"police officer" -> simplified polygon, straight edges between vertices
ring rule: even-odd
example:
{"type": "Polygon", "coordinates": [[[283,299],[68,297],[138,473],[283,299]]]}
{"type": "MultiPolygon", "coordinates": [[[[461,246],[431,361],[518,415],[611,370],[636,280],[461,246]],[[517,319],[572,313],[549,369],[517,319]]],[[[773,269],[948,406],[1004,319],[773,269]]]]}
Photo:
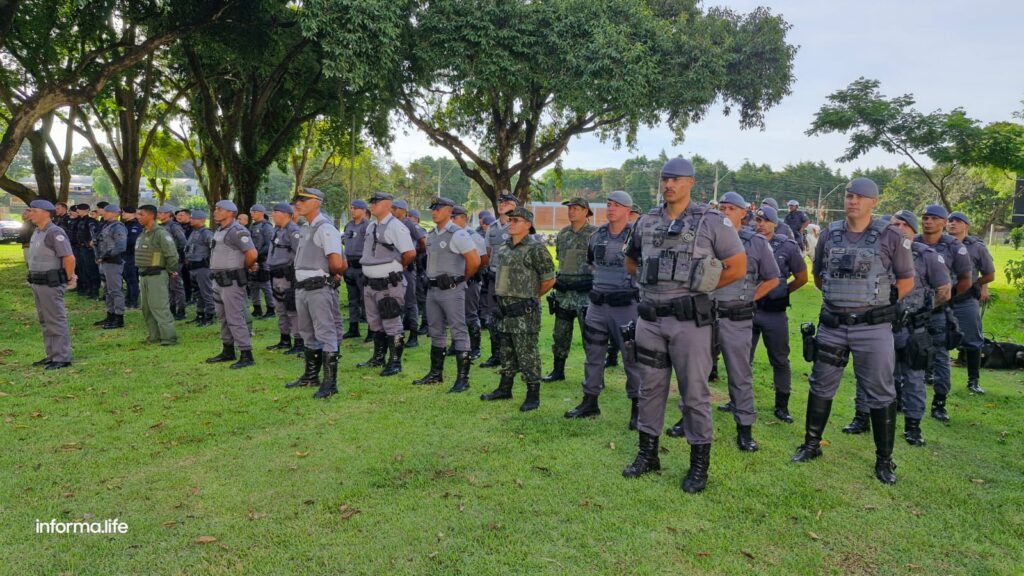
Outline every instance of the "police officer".
{"type": "MultiPolygon", "coordinates": [[[[339,311],[335,288],[346,268],[340,232],[320,210],[325,197],[319,189],[302,188],[295,197],[295,208],[305,220],[294,253],[295,303],[299,331],[305,346],[305,370],[300,378],[286,385],[287,388],[314,385],[320,386],[313,398],[326,398],[337,393],[337,373],[341,332],[333,319],[339,311]],[[322,367],[323,379],[318,378],[322,367]]],[[[282,210],[275,213],[281,224],[287,219],[287,214],[282,210]]]]}
{"type": "MultiPolygon", "coordinates": [[[[788,226],[778,226],[776,230],[776,234],[788,238],[793,238],[793,234],[791,228],[788,226]]],[[[773,198],[769,197],[762,200],[761,207],[767,206],[773,208],[778,214],[779,208],[779,203],[773,198]]],[[[754,219],[755,218],[754,214],[756,209],[752,203],[750,211],[750,226],[752,230],[755,226],[754,219]]]]}
{"type": "Polygon", "coordinates": [[[253,244],[258,253],[257,270],[249,275],[247,283],[248,294],[253,306],[253,314],[255,318],[269,318],[275,316],[274,301],[271,285],[271,279],[266,262],[269,255],[272,239],[274,233],[273,226],[266,219],[266,208],[261,204],[254,204],[249,210],[252,220],[249,228],[253,244]],[[266,314],[263,310],[260,296],[262,294],[267,306],[266,314]]]}
{"type": "Polygon", "coordinates": [[[73,223],[75,232],[72,238],[72,245],[75,250],[76,262],[79,267],[79,292],[89,299],[98,299],[99,283],[99,274],[92,248],[94,225],[94,220],[89,217],[90,206],[84,203],[76,205],[76,218],[73,223]]]}
{"type": "Polygon", "coordinates": [[[374,349],[370,359],[357,365],[357,367],[380,367],[385,365],[385,352],[390,349],[390,358],[380,375],[389,376],[401,373],[401,357],[404,349],[403,328],[404,299],[407,295],[405,269],[415,261],[416,247],[408,227],[392,213],[393,195],[378,191],[368,201],[373,219],[367,228],[361,261],[366,284],[364,288],[364,304],[367,316],[368,328],[374,335],[374,349]]]}
{"type": "Polygon", "coordinates": [[[765,205],[755,213],[756,231],[768,240],[780,271],[780,284],[757,302],[757,312],[754,318],[751,363],[759,339],[763,336],[765,348],[773,371],[773,381],[775,392],[774,416],[785,423],[793,423],[788,407],[791,390],[792,375],[790,363],[789,326],[787,312],[790,302],[790,295],[808,282],[807,265],[795,240],[774,234],[778,224],[777,211],[765,205]]]}
{"type": "Polygon", "coordinates": [[[694,201],[690,195],[696,179],[693,165],[686,159],[672,158],[661,168],[661,178],[665,202],[641,217],[633,228],[626,250],[626,269],[632,274],[638,274],[641,290],[635,341],[631,343],[642,374],[639,407],[639,451],[635,461],[622,472],[625,477],[635,477],[660,469],[658,439],[664,426],[665,409],[673,368],[677,375],[683,403],[685,437],[690,445],[690,468],[682,483],[683,491],[698,492],[706,487],[713,431],[707,378],[711,367],[712,324],[715,320],[714,304],[709,293],[738,280],[746,273],[746,253],[732,222],[720,213],[694,201]]]}
{"type": "Polygon", "coordinates": [[[239,210],[231,200],[222,200],[216,203],[214,210],[214,220],[218,227],[214,234],[210,265],[214,286],[213,297],[217,316],[221,324],[222,352],[216,356],[206,359],[207,363],[229,362],[236,360],[235,347],[239,347],[240,355],[238,361],[231,364],[230,368],[237,369],[255,365],[251,344],[251,334],[246,322],[246,301],[247,271],[255,271],[258,254],[248,230],[234,219],[239,210]]]}
{"type": "Polygon", "coordinates": [[[30,243],[28,262],[28,281],[31,285],[37,315],[42,331],[46,356],[35,362],[32,366],[44,366],[48,370],[62,369],[71,365],[72,355],[70,332],[64,300],[65,288],[73,289],[77,280],[75,273],[75,258],[67,231],[51,222],[57,208],[50,202],[41,198],[30,202],[29,218],[35,227],[30,243]]]}
{"type": "Polygon", "coordinates": [[[791,199],[787,202],[788,212],[785,217],[785,223],[792,233],[792,236],[796,241],[802,250],[806,248],[806,244],[803,233],[810,221],[809,217],[803,211],[799,209],[799,203],[796,199],[791,199]]]}
{"type": "Polygon", "coordinates": [[[970,392],[976,394],[985,394],[979,383],[980,374],[981,348],[984,342],[980,303],[989,301],[987,285],[995,279],[995,269],[992,257],[981,238],[969,235],[970,219],[962,212],[954,212],[949,215],[947,227],[949,233],[959,240],[967,250],[972,262],[972,286],[965,293],[958,293],[952,301],[953,312],[957,319],[963,336],[962,348],[966,363],[968,375],[967,387],[970,392]]]}
{"type": "Polygon", "coordinates": [[[480,259],[475,243],[467,232],[452,222],[451,218],[454,202],[447,198],[439,197],[434,199],[430,206],[435,227],[427,236],[427,314],[429,333],[431,339],[430,368],[425,376],[414,381],[413,384],[431,384],[443,382],[443,371],[446,341],[446,328],[450,329],[456,354],[457,378],[449,392],[463,392],[469,388],[470,341],[465,316],[466,279],[473,276],[479,267],[480,259]]]}
{"type": "Polygon", "coordinates": [[[134,252],[137,239],[143,230],[136,217],[136,208],[132,206],[122,207],[122,219],[127,232],[127,249],[124,256],[124,265],[122,274],[126,285],[125,307],[129,309],[134,309],[139,307],[140,290],[138,272],[135,262],[135,256],[134,252]]]}
{"type": "MultiPolygon", "coordinates": [[[[271,217],[275,226],[266,265],[270,274],[280,336],[279,342],[266,348],[268,350],[290,350],[295,343],[300,344],[304,342],[298,326],[296,295],[294,283],[296,279],[294,261],[301,237],[301,228],[292,222],[293,206],[287,203],[279,203],[274,205],[271,217]]],[[[303,194],[315,194],[303,190],[303,194]]]]}
{"type": "MultiPolygon", "coordinates": [[[[417,297],[417,276],[415,262],[407,264],[403,272],[406,282],[405,286],[406,290],[404,297],[403,328],[410,331],[410,335],[404,346],[410,348],[418,347],[418,325],[419,313],[417,297]]],[[[393,215],[406,227],[415,246],[418,257],[426,253],[426,236],[416,224],[408,215],[408,203],[404,200],[394,200],[391,209],[393,215]]]]}
{"type": "Polygon", "coordinates": [[[140,292],[142,315],[148,331],[147,343],[159,342],[163,347],[177,344],[177,337],[169,297],[169,279],[178,275],[180,269],[177,247],[167,227],[157,225],[157,208],[152,205],[144,205],[139,207],[137,214],[139,222],[143,230],[136,243],[135,256],[140,279],[140,292]]]}
{"type": "MultiPolygon", "coordinates": [[[[899,321],[894,325],[896,354],[895,382],[905,420],[904,438],[910,445],[921,446],[926,445],[919,425],[926,409],[925,369],[931,361],[933,345],[928,329],[932,310],[947,303],[952,289],[949,274],[942,257],[934,250],[921,242],[914,242],[911,247],[915,271],[914,288],[900,303],[899,321]]],[[[893,215],[890,225],[901,232],[907,240],[912,240],[919,229],[917,217],[910,210],[902,210],[893,215]]]]}
{"type": "Polygon", "coordinates": [[[470,343],[470,360],[477,360],[481,354],[480,346],[481,338],[481,287],[482,271],[486,269],[488,265],[486,250],[486,241],[483,236],[469,226],[468,215],[468,210],[461,206],[455,206],[452,211],[452,221],[459,227],[467,232],[473,241],[480,259],[480,264],[476,273],[467,279],[465,314],[470,343]]]}
{"type": "Polygon", "coordinates": [[[598,229],[587,220],[593,213],[587,201],[579,196],[561,203],[568,207],[569,224],[558,232],[556,239],[556,254],[559,264],[554,291],[547,296],[548,311],[555,316],[552,347],[553,359],[553,370],[541,380],[545,382],[565,380],[564,368],[572,342],[573,324],[579,322],[581,335],[585,338],[584,318],[588,301],[587,297],[592,287],[593,280],[591,268],[587,260],[588,243],[591,236],[598,229]]]}
{"type": "Polygon", "coordinates": [[[186,240],[186,247],[180,254],[182,263],[181,270],[181,277],[185,298],[186,305],[195,303],[195,295],[193,292],[193,284],[185,252],[188,246],[189,240],[193,231],[191,224],[191,211],[185,208],[178,208],[174,214],[174,219],[182,229],[186,240]]]}
{"type": "Polygon", "coordinates": [[[124,258],[127,247],[127,229],[118,219],[121,210],[117,205],[109,204],[104,207],[103,214],[106,225],[101,228],[97,237],[94,242],[97,261],[106,283],[106,319],[96,324],[106,329],[116,329],[124,327],[125,300],[122,285],[122,278],[124,258]]]}
{"type": "Polygon", "coordinates": [[[506,229],[508,219],[507,213],[518,206],[518,199],[514,196],[505,191],[499,196],[497,205],[498,220],[493,222],[488,228],[485,238],[487,244],[488,266],[485,279],[489,287],[489,297],[485,302],[484,314],[487,319],[488,329],[490,336],[491,355],[479,367],[496,367],[501,366],[501,342],[500,338],[501,332],[495,328],[497,316],[499,311],[495,291],[495,285],[499,264],[500,251],[509,238],[506,229]]]}
{"type": "MultiPolygon", "coordinates": [[[[967,248],[953,236],[945,233],[948,215],[946,209],[939,205],[927,205],[921,220],[921,233],[914,239],[935,249],[943,259],[948,268],[953,285],[952,298],[957,299],[971,290],[973,265],[967,248]]],[[[932,367],[934,391],[931,409],[931,417],[944,422],[950,420],[946,407],[946,400],[951,388],[951,378],[949,362],[949,350],[957,347],[959,343],[955,341],[960,332],[956,324],[956,319],[948,304],[932,312],[931,331],[935,345],[932,367]]]]}
{"type": "Polygon", "coordinates": [[[367,213],[369,208],[368,204],[364,200],[358,199],[351,202],[349,209],[350,220],[346,223],[342,235],[342,239],[345,251],[345,258],[348,264],[344,279],[346,285],[348,316],[348,331],[342,335],[346,339],[360,337],[359,326],[360,321],[365,319],[365,313],[362,294],[365,282],[360,261],[363,251],[363,246],[366,230],[369,224],[367,213]]]}
{"type": "MultiPolygon", "coordinates": [[[[598,228],[588,239],[587,260],[593,271],[593,286],[586,309],[584,337],[586,358],[583,385],[583,399],[579,405],[564,414],[565,418],[580,418],[600,415],[598,398],[604,388],[604,371],[610,346],[622,347],[622,327],[636,321],[637,313],[638,290],[633,278],[625,269],[623,248],[631,230],[628,220],[633,201],[628,193],[620,190],[609,193],[606,205],[607,222],[598,228]]],[[[632,358],[625,358],[626,392],[631,404],[629,430],[637,430],[639,390],[641,377],[639,368],[632,358]]]]}
{"type": "MultiPolygon", "coordinates": [[[[419,326],[417,330],[417,335],[424,335],[428,333],[426,310],[427,286],[426,265],[427,257],[426,252],[418,252],[415,263],[416,279],[416,294],[417,306],[419,314],[419,326]]],[[[425,237],[427,233],[426,229],[421,225],[421,216],[418,210],[410,208],[408,212],[409,219],[414,223],[419,234],[425,237]]]]}
{"type": "Polygon", "coordinates": [[[161,226],[166,229],[173,239],[179,255],[179,267],[176,274],[169,276],[170,305],[174,320],[185,320],[185,313],[186,301],[183,281],[180,273],[181,265],[184,261],[184,251],[187,240],[183,229],[179,223],[172,218],[176,207],[165,204],[159,207],[157,216],[161,226]]]}
{"type": "Polygon", "coordinates": [[[190,214],[189,226],[191,230],[185,249],[185,264],[183,268],[189,271],[190,280],[194,285],[193,289],[196,296],[196,316],[193,321],[198,326],[203,327],[211,325],[215,317],[215,307],[213,297],[213,283],[210,273],[210,259],[214,234],[206,225],[207,215],[204,210],[192,210],[190,214]]]}
{"type": "Polygon", "coordinates": [[[852,352],[856,379],[862,385],[866,406],[869,410],[876,451],[875,476],[885,484],[896,483],[892,452],[895,433],[896,393],[894,381],[895,355],[892,327],[898,312],[896,303],[913,289],[914,273],[910,241],[882,221],[872,219],[872,212],[878,202],[878,187],[872,180],[859,176],[846,185],[845,220],[832,223],[816,248],[813,264],[815,282],[823,297],[818,333],[813,344],[814,367],[811,372],[804,442],[791,459],[796,462],[807,462],[822,455],[821,440],[842,375],[852,352]]]}
{"type": "Polygon", "coordinates": [[[540,407],[540,364],[538,342],[541,319],[539,299],[555,285],[554,266],[546,246],[530,234],[534,216],[527,208],[517,207],[503,214],[508,218],[505,230],[509,237],[498,253],[500,260],[495,285],[495,293],[498,299],[499,315],[496,323],[502,341],[500,383],[493,392],[481,396],[481,400],[490,401],[512,398],[512,390],[516,373],[521,373],[527,389],[526,397],[519,410],[524,412],[534,410],[540,407]]]}
{"type": "Polygon", "coordinates": [[[55,202],[55,215],[52,220],[54,224],[61,228],[65,231],[65,234],[69,233],[70,229],[69,230],[71,216],[68,212],[68,205],[62,201],[55,202]]]}

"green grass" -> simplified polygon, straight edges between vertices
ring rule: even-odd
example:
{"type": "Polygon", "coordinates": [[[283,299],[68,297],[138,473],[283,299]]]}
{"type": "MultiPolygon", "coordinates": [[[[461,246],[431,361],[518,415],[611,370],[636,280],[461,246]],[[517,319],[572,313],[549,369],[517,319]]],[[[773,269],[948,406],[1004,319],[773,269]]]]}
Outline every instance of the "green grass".
{"type": "MultiPolygon", "coordinates": [[[[628,481],[619,475],[635,454],[636,435],[626,430],[628,411],[621,369],[610,370],[600,418],[578,422],[561,418],[579,399],[583,352],[576,336],[567,381],[542,388],[542,409],[525,415],[516,411],[524,389],[517,379],[516,401],[483,404],[477,397],[497,385],[497,372],[474,368],[470,393],[450,396],[444,387],[413,387],[408,382],[426,372],[428,347],[409,351],[403,376],[384,380],[353,368],[370,354],[361,341],[344,343],[339,395],[324,403],[311,400],[311,389],[285,390],[281,385],[300,373],[300,361],[262,350],[277,339],[275,322],[257,321],[257,368],[237,372],[201,361],[220,350],[216,329],[179,324],[180,346],[169,349],[144,345],[139,312],[129,312],[126,331],[101,331],[90,324],[103,315],[100,303],[68,297],[76,359],[73,369],[52,373],[28,366],[41,356],[42,343],[18,248],[0,246],[0,310],[4,310],[0,351],[0,574],[425,574],[595,573],[610,574],[1020,574],[1024,569],[1024,470],[1021,457],[1022,373],[984,372],[985,397],[967,395],[964,370],[955,368],[950,425],[925,420],[926,448],[911,448],[897,437],[898,485],[884,486],[873,478],[871,437],[842,435],[838,430],[852,417],[852,369],[837,397],[823,458],[803,466],[787,460],[802,438],[802,425],[783,425],[771,417],[770,369],[761,350],[755,368],[760,452],[746,455],[735,448],[732,416],[716,411],[710,485],[703,495],[686,495],[678,487],[688,463],[685,442],[663,436],[663,473],[628,481]],[[129,524],[127,535],[36,535],[34,521],[116,518],[129,524]],[[214,536],[215,544],[193,544],[201,536],[214,536]]],[[[998,301],[985,317],[989,328],[1003,337],[1019,335],[1010,288],[997,282],[998,301]]],[[[815,317],[820,296],[810,287],[796,296],[791,329],[815,317]]],[[[802,421],[808,367],[794,346],[794,414],[802,421]]],[[[541,354],[550,368],[550,318],[541,354]]],[[[716,403],[726,397],[723,382],[714,386],[716,403]]],[[[999,247],[996,259],[1006,261],[1012,251],[999,247]]],[[[674,392],[667,421],[677,419],[674,392]]]]}

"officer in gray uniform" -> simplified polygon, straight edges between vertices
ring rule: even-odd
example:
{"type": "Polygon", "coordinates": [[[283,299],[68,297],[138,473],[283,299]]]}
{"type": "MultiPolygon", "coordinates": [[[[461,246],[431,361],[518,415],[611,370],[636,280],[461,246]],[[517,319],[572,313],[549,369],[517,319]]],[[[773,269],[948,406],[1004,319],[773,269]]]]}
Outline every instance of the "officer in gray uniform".
{"type": "Polygon", "coordinates": [[[984,342],[980,303],[989,301],[987,285],[995,279],[995,269],[992,257],[981,238],[969,235],[970,220],[963,212],[954,212],[949,215],[947,227],[949,233],[962,242],[971,259],[973,271],[971,288],[963,293],[958,293],[952,302],[953,312],[958,321],[960,329],[963,334],[962,351],[965,358],[968,375],[967,387],[972,394],[985,394],[979,383],[981,358],[981,348],[984,342]]]}
{"type": "Polygon", "coordinates": [[[406,294],[406,282],[405,269],[415,261],[416,248],[408,228],[392,214],[393,195],[377,191],[368,201],[373,219],[367,228],[361,260],[366,283],[364,290],[364,304],[367,316],[368,327],[374,334],[374,349],[371,358],[356,367],[380,367],[385,365],[385,352],[390,349],[390,358],[380,375],[389,376],[401,373],[401,357],[404,349],[403,328],[404,299],[406,294]]]}
{"type": "MultiPolygon", "coordinates": [[[[414,262],[406,266],[403,272],[406,291],[404,297],[403,328],[410,331],[410,336],[404,346],[410,348],[418,347],[418,326],[419,310],[416,296],[417,284],[417,276],[414,262]]],[[[426,253],[426,237],[420,230],[414,221],[408,217],[408,203],[403,200],[393,200],[392,213],[407,229],[416,248],[417,254],[426,253]]]]}
{"type": "Polygon", "coordinates": [[[292,221],[293,208],[290,204],[281,202],[275,205],[271,216],[275,226],[270,249],[266,264],[270,274],[280,334],[280,339],[278,343],[267,347],[267,350],[290,350],[293,345],[304,342],[299,330],[297,314],[296,294],[294,284],[296,279],[294,261],[300,240],[300,227],[292,221]]]}
{"type": "MultiPolygon", "coordinates": [[[[419,326],[417,330],[417,335],[426,335],[428,331],[426,313],[427,282],[426,275],[426,251],[418,252],[415,262],[416,282],[416,294],[417,306],[419,313],[419,326]]],[[[426,237],[427,231],[421,224],[421,216],[419,211],[411,207],[408,211],[408,217],[414,224],[419,235],[426,237]]]]}
{"type": "Polygon", "coordinates": [[[431,339],[430,368],[427,375],[412,382],[421,385],[443,382],[443,370],[446,347],[446,328],[451,330],[457,361],[457,378],[449,392],[463,392],[469,388],[470,342],[465,317],[465,305],[466,279],[473,276],[479,267],[480,260],[475,243],[467,232],[450,221],[454,202],[447,198],[439,197],[434,199],[430,206],[432,218],[436,226],[427,236],[427,306],[428,332],[431,339]]]}
{"type": "Polygon", "coordinates": [[[810,221],[809,217],[803,211],[799,209],[799,201],[792,199],[787,202],[788,211],[784,218],[784,222],[792,233],[793,237],[803,251],[806,247],[806,242],[803,233],[810,221]]]}
{"type": "Polygon", "coordinates": [[[368,214],[369,206],[364,200],[358,199],[351,202],[349,209],[350,220],[346,223],[342,235],[342,239],[345,251],[345,258],[348,264],[344,279],[346,287],[348,315],[348,331],[343,334],[344,339],[360,337],[359,326],[360,321],[365,318],[365,313],[362,296],[365,282],[360,261],[363,252],[366,230],[369,224],[368,214]]]}
{"type": "MultiPolygon", "coordinates": [[[[476,274],[467,279],[465,315],[470,344],[470,360],[477,360],[481,354],[480,346],[481,338],[481,287],[482,271],[486,269],[488,264],[485,238],[475,230],[469,227],[468,216],[468,210],[461,206],[455,206],[452,211],[452,221],[469,234],[475,245],[480,261],[476,274]]],[[[449,352],[455,352],[453,347],[449,352]]]]}
{"type": "Polygon", "coordinates": [[[181,320],[185,319],[186,300],[181,271],[182,262],[184,262],[184,251],[187,240],[183,228],[172,218],[176,208],[168,203],[158,207],[157,218],[160,224],[170,233],[179,254],[179,261],[178,274],[169,275],[170,307],[175,320],[181,320]]]}
{"type": "MultiPolygon", "coordinates": [[[[585,375],[583,383],[583,399],[579,405],[563,414],[568,419],[596,416],[600,414],[598,398],[604,388],[604,370],[610,343],[621,349],[623,340],[622,327],[631,324],[636,327],[638,290],[633,278],[625,269],[623,248],[630,233],[629,217],[633,202],[628,193],[619,190],[609,193],[606,205],[607,223],[597,228],[588,241],[587,260],[593,271],[593,287],[590,293],[585,320],[585,375]]],[[[640,369],[632,358],[625,358],[626,392],[631,404],[629,430],[637,430],[639,392],[641,377],[640,369]]]]}
{"type": "Polygon", "coordinates": [[[712,325],[715,321],[714,303],[709,294],[716,289],[741,279],[746,272],[746,254],[735,228],[723,214],[693,200],[690,194],[696,180],[693,165],[686,159],[672,158],[662,167],[661,178],[665,202],[641,217],[634,227],[626,247],[626,270],[637,275],[642,288],[634,341],[625,343],[624,353],[634,354],[641,369],[639,412],[639,452],[633,463],[622,472],[625,477],[635,477],[660,469],[658,439],[662,431],[672,372],[676,372],[683,405],[685,434],[690,447],[690,468],[682,483],[682,490],[692,493],[704,490],[707,481],[713,430],[707,378],[712,364],[711,349],[712,325]]]}
{"type": "MultiPolygon", "coordinates": [[[[778,226],[776,229],[776,234],[786,238],[794,239],[792,231],[788,226],[778,226]]],[[[762,201],[761,207],[768,206],[774,209],[778,214],[779,208],[779,204],[774,198],[768,197],[762,201]]],[[[752,230],[755,225],[752,219],[751,224],[752,230]]]]}
{"type": "Polygon", "coordinates": [[[498,305],[494,290],[499,264],[499,255],[503,246],[507,241],[509,236],[506,230],[508,221],[507,213],[519,205],[518,199],[514,196],[505,191],[499,196],[497,211],[499,218],[489,226],[485,238],[487,246],[488,265],[486,280],[490,288],[484,314],[487,319],[488,329],[490,336],[491,354],[489,358],[479,365],[482,367],[501,367],[500,352],[501,348],[500,331],[493,327],[498,313],[498,305]]]}
{"type": "Polygon", "coordinates": [[[882,483],[893,484],[896,480],[892,452],[895,433],[896,393],[894,381],[895,359],[892,324],[897,318],[897,301],[907,295],[913,287],[914,273],[910,241],[882,221],[872,219],[872,212],[878,201],[878,187],[871,179],[861,177],[853,179],[846,187],[845,206],[846,220],[831,223],[817,245],[813,265],[815,283],[823,295],[818,334],[806,356],[813,357],[805,430],[805,440],[791,460],[805,463],[820,456],[822,436],[845,368],[852,352],[856,379],[862,385],[873,430],[876,450],[875,475],[882,483]]]}
{"type": "Polygon", "coordinates": [[[124,327],[125,300],[122,285],[122,275],[124,264],[124,258],[127,248],[127,228],[118,220],[121,210],[116,204],[108,204],[103,210],[104,225],[99,231],[94,241],[94,246],[101,273],[105,279],[106,287],[106,302],[107,318],[99,325],[105,329],[118,329],[124,327]]]}
{"type": "Polygon", "coordinates": [[[273,227],[266,219],[266,208],[261,204],[253,204],[249,210],[252,220],[249,229],[253,244],[257,251],[258,256],[257,261],[258,268],[254,273],[250,273],[247,282],[247,289],[249,297],[253,305],[252,315],[256,318],[269,318],[275,315],[274,299],[271,284],[271,277],[266,263],[269,253],[274,232],[273,227]],[[264,313],[260,298],[261,292],[267,306],[266,314],[264,313]]]}
{"type": "Polygon", "coordinates": [[[44,366],[48,370],[62,369],[71,365],[72,355],[69,326],[64,301],[65,289],[74,289],[77,279],[75,272],[75,259],[68,233],[51,221],[57,209],[47,200],[37,199],[30,203],[29,218],[36,228],[31,238],[28,259],[28,281],[31,285],[38,320],[42,329],[46,357],[34,362],[32,366],[44,366]]]}
{"type": "Polygon", "coordinates": [[[236,360],[235,347],[240,349],[240,358],[229,367],[235,369],[254,365],[250,331],[246,321],[246,302],[247,270],[255,271],[258,254],[253,245],[249,231],[236,220],[238,207],[229,200],[221,200],[214,207],[214,221],[219,227],[214,233],[213,246],[211,252],[210,274],[214,281],[213,297],[217,316],[221,324],[220,334],[223,346],[221,353],[206,360],[207,363],[229,362],[236,360]]]}
{"type": "MultiPolygon", "coordinates": [[[[295,302],[299,330],[305,346],[305,370],[300,378],[287,384],[287,388],[315,385],[321,386],[313,398],[326,398],[337,393],[337,372],[341,332],[335,320],[335,314],[339,313],[335,289],[346,269],[340,233],[321,211],[324,195],[319,189],[302,188],[295,197],[295,208],[305,220],[294,254],[295,302]],[[323,381],[318,377],[322,367],[323,381]]],[[[279,222],[286,220],[286,214],[279,212],[279,222]]]]}
{"type": "Polygon", "coordinates": [[[716,303],[720,344],[725,363],[733,415],[737,428],[737,447],[743,451],[756,451],[758,446],[752,435],[752,425],[757,420],[754,402],[752,365],[750,361],[752,348],[753,322],[757,302],[780,284],[780,273],[768,240],[763,236],[742,226],[742,220],[746,213],[747,202],[736,192],[727,192],[719,200],[720,210],[732,223],[737,230],[746,253],[746,273],[742,279],[714,291],[712,296],[716,303]]]}
{"type": "MultiPolygon", "coordinates": [[[[954,300],[959,296],[967,293],[971,290],[973,265],[967,248],[953,236],[945,233],[948,215],[946,209],[938,205],[927,205],[921,220],[921,233],[914,239],[933,248],[942,256],[949,270],[953,287],[952,296],[954,300]]],[[[931,365],[933,377],[934,393],[931,408],[931,417],[944,422],[950,420],[946,407],[946,400],[951,388],[951,378],[949,362],[949,350],[957,348],[961,334],[951,307],[947,304],[933,312],[931,320],[931,332],[933,336],[935,358],[931,365]]]]}
{"type": "MultiPolygon", "coordinates": [[[[894,342],[896,350],[895,384],[902,406],[905,422],[904,438],[911,445],[922,446],[926,443],[921,431],[920,424],[925,412],[926,402],[925,368],[931,363],[933,355],[933,344],[928,329],[933,309],[944,305],[950,299],[951,287],[950,276],[942,257],[933,249],[920,242],[912,242],[912,252],[915,271],[914,288],[900,303],[899,321],[894,326],[894,342]]],[[[918,219],[910,210],[902,210],[893,215],[890,225],[901,232],[905,238],[912,240],[918,230],[918,219]]]]}
{"type": "Polygon", "coordinates": [[[190,214],[190,219],[189,223],[192,231],[188,238],[185,251],[185,268],[189,270],[190,279],[194,286],[193,291],[196,295],[196,316],[193,322],[198,326],[203,327],[211,325],[216,316],[213,295],[213,283],[210,273],[210,256],[214,233],[206,226],[207,214],[202,210],[192,210],[190,214]]]}

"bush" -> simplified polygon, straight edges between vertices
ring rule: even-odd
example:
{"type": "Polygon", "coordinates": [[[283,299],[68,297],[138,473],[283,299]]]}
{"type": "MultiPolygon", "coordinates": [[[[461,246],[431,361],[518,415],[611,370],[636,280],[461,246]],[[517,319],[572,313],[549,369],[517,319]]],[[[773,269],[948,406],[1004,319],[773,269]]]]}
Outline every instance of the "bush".
{"type": "MultiPolygon", "coordinates": [[[[1024,260],[1009,260],[1004,269],[1007,280],[1011,285],[1017,289],[1017,296],[1016,307],[1018,316],[1018,320],[1024,321],[1024,260]]],[[[1016,229],[1021,231],[1021,228],[1016,229]]]]}
{"type": "Polygon", "coordinates": [[[1010,231],[1008,236],[1011,243],[1015,249],[1020,249],[1021,245],[1024,244],[1024,226],[1014,228],[1014,229],[1010,231]]]}

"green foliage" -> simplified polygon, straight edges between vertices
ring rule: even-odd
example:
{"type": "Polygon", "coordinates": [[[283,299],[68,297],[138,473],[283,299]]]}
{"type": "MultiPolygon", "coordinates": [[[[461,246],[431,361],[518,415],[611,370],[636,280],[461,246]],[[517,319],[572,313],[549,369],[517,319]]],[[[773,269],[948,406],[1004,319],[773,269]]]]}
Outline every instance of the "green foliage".
{"type": "Polygon", "coordinates": [[[92,178],[92,185],[94,193],[97,197],[112,199],[117,198],[117,193],[109,177],[103,168],[98,167],[93,169],[91,174],[92,178]]]}
{"type": "MultiPolygon", "coordinates": [[[[1017,290],[1017,297],[1015,300],[1015,304],[1018,321],[1024,322],[1024,260],[1020,260],[1010,259],[1006,264],[1004,268],[1004,272],[1006,276],[1007,282],[1017,290]]],[[[1019,247],[1024,235],[1018,235],[1015,239],[1011,233],[1011,239],[1015,249],[1019,249],[1019,247]]],[[[1024,230],[1024,228],[1016,228],[1014,232],[1024,230]]]]}
{"type": "Polygon", "coordinates": [[[1018,227],[1011,230],[1008,236],[1011,243],[1015,249],[1020,249],[1021,246],[1024,245],[1024,227],[1018,227]]]}

